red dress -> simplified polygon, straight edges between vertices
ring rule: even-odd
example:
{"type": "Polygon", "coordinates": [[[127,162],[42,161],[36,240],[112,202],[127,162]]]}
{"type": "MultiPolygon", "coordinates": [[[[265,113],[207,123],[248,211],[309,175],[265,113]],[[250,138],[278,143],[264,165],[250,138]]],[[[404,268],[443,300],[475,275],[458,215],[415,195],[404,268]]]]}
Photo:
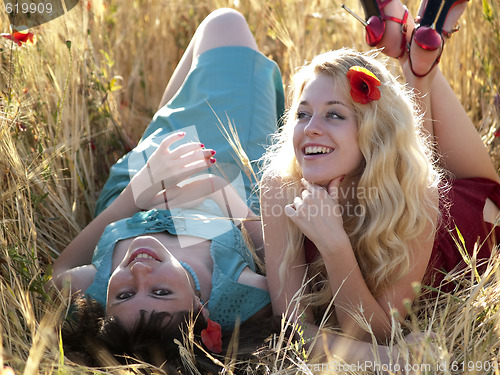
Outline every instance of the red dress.
{"type": "MultiPolygon", "coordinates": [[[[472,178],[470,179],[458,179],[452,182],[451,188],[445,193],[441,203],[442,222],[437,232],[431,257],[424,281],[428,285],[439,286],[446,273],[452,271],[456,266],[464,267],[465,263],[455,243],[454,238],[461,243],[456,227],[461,232],[468,254],[472,256],[476,242],[480,245],[485,241],[477,253],[477,261],[490,258],[492,248],[500,239],[500,225],[493,229],[493,224],[483,221],[483,210],[487,197],[500,208],[500,183],[484,178],[472,178]],[[448,209],[442,208],[448,205],[448,209]]],[[[454,289],[452,284],[442,288],[448,290],[454,289]]]]}
{"type": "MultiPolygon", "coordinates": [[[[493,225],[483,220],[483,209],[487,198],[491,199],[500,208],[500,183],[484,178],[471,178],[469,179],[458,179],[453,181],[450,188],[442,194],[440,207],[442,216],[440,225],[437,231],[429,264],[423,282],[428,285],[439,286],[446,273],[451,271],[458,266],[466,266],[453,238],[459,238],[456,228],[458,228],[464,240],[468,254],[472,255],[475,243],[480,239],[480,243],[487,239],[485,243],[480,249],[477,255],[477,259],[488,259],[491,254],[491,250],[496,241],[500,240],[500,225],[490,235],[493,225]]],[[[307,264],[313,262],[318,255],[318,250],[309,238],[305,238],[305,253],[307,264]]],[[[451,290],[454,285],[448,285],[444,290],[451,290]]]]}

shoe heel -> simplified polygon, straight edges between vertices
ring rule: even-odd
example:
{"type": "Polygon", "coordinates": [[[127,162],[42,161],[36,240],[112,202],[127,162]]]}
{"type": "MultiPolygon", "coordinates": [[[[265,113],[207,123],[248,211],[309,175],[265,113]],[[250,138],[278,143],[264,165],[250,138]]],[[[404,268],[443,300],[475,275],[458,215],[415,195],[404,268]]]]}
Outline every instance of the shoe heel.
{"type": "Polygon", "coordinates": [[[436,31],[436,30],[430,27],[424,26],[420,26],[415,32],[413,38],[414,42],[419,46],[425,50],[432,51],[436,50],[441,47],[443,41],[440,35],[436,31]]]}
{"type": "Polygon", "coordinates": [[[366,23],[366,33],[365,38],[368,45],[373,47],[377,45],[381,40],[384,34],[385,30],[385,22],[382,18],[382,15],[377,0],[362,0],[361,3],[364,11],[366,23]]]}
{"type": "Polygon", "coordinates": [[[424,9],[423,14],[420,18],[417,26],[414,31],[413,40],[417,45],[426,50],[431,51],[437,50],[438,48],[442,47],[443,41],[441,34],[436,29],[436,24],[441,15],[446,2],[446,0],[428,0],[424,5],[424,9]]]}
{"type": "Polygon", "coordinates": [[[442,35],[449,36],[450,32],[443,30],[444,25],[451,10],[454,6],[467,0],[443,0],[437,1],[427,0],[427,4],[423,4],[425,8],[422,16],[419,20],[419,24],[416,29],[414,34],[415,42],[421,47],[427,50],[435,50],[441,46],[444,42],[442,35]]]}
{"type": "Polygon", "coordinates": [[[423,10],[423,15],[419,17],[417,27],[414,29],[411,41],[416,43],[420,47],[426,50],[431,51],[440,50],[438,55],[429,70],[422,74],[415,72],[410,52],[409,56],[409,62],[412,73],[418,77],[424,77],[430,73],[435,66],[439,63],[444,45],[444,39],[442,35],[449,36],[450,32],[443,30],[444,25],[451,9],[458,4],[469,0],[428,0],[420,5],[423,10]]]}
{"type": "Polygon", "coordinates": [[[365,18],[364,20],[344,5],[341,6],[344,9],[362,23],[365,28],[365,38],[368,45],[374,47],[380,43],[384,35],[386,27],[386,21],[391,21],[401,25],[401,50],[399,56],[392,56],[399,58],[403,56],[406,50],[406,36],[408,12],[407,8],[403,6],[405,11],[402,19],[389,16],[384,14],[383,8],[393,0],[360,0],[365,14],[365,18]]]}
{"type": "MultiPolygon", "coordinates": [[[[372,47],[377,45],[381,40],[384,34],[385,30],[385,22],[378,16],[374,15],[368,16],[366,20],[363,19],[342,3],[341,7],[349,13],[365,27],[365,39],[368,45],[372,47]]],[[[362,3],[364,8],[365,1],[363,1],[362,3]]]]}

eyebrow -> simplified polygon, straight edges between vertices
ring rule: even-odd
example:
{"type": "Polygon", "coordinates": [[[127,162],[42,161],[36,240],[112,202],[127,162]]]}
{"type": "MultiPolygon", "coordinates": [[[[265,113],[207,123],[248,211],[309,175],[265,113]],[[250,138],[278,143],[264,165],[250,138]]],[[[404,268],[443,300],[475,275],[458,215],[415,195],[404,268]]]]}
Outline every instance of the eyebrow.
{"type": "MultiPolygon", "coordinates": [[[[335,104],[342,105],[348,107],[346,104],[340,101],[334,100],[326,102],[327,105],[337,105],[335,104]]],[[[304,100],[304,101],[299,102],[299,105],[308,105],[309,103],[309,102],[304,100]]]]}

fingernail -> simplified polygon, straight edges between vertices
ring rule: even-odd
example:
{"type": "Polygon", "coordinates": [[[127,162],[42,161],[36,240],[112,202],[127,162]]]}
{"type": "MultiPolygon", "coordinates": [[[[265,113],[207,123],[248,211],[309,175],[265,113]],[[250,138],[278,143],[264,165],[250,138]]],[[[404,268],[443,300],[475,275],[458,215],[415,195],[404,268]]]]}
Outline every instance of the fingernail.
{"type": "Polygon", "coordinates": [[[215,163],[216,162],[216,158],[212,158],[210,159],[211,163],[215,163]]]}
{"type": "Polygon", "coordinates": [[[215,149],[214,151],[213,149],[211,152],[212,155],[215,155],[216,153],[215,149]]]}
{"type": "Polygon", "coordinates": [[[201,143],[200,142],[200,147],[203,148],[205,147],[205,145],[201,143]]]}

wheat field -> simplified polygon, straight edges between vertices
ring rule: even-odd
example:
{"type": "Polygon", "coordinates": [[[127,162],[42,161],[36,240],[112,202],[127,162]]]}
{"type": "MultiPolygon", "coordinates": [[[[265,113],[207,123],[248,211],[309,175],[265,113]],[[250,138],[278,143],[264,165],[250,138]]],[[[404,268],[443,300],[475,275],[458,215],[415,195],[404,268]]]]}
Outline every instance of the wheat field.
{"type": "MultiPolygon", "coordinates": [[[[77,6],[62,17],[30,30],[37,36],[36,44],[19,47],[6,38],[0,38],[0,180],[1,184],[0,271],[0,369],[6,366],[17,374],[140,373],[165,373],[145,364],[123,367],[110,362],[108,368],[88,368],[65,359],[59,328],[68,302],[63,296],[53,298],[45,294],[43,286],[50,274],[51,263],[78,232],[92,219],[96,198],[106,179],[109,167],[136,143],[156,110],[168,80],[197,26],[212,11],[221,7],[234,7],[246,17],[261,51],[279,64],[286,89],[292,70],[320,52],[346,46],[368,51],[362,26],[342,10],[340,0],[219,0],[81,0],[77,6]]],[[[498,261],[492,261],[484,275],[476,275],[473,259],[465,273],[455,276],[464,285],[460,292],[441,295],[438,301],[410,315],[407,328],[417,332],[433,332],[433,338],[411,345],[403,341],[401,333],[395,332],[393,341],[412,364],[430,364],[414,368],[414,373],[459,374],[500,374],[497,364],[500,359],[500,271],[498,261]]],[[[461,20],[461,30],[447,42],[440,66],[475,124],[500,172],[500,4],[493,0],[473,0],[461,20]]],[[[222,369],[220,373],[309,374],[332,370],[311,366],[301,342],[278,335],[266,343],[264,359],[238,363],[230,356],[216,358],[222,369]]],[[[0,32],[9,32],[9,19],[0,8],[0,32]]],[[[346,5],[362,14],[360,3],[346,0],[346,5]]],[[[399,75],[397,62],[389,61],[391,71],[399,75]]],[[[408,3],[409,10],[415,15],[419,3],[408,3]]],[[[197,369],[187,367],[185,373],[197,373],[197,369]]],[[[190,345],[182,346],[188,359],[190,345]]],[[[365,373],[348,368],[344,373],[365,373]]]]}

